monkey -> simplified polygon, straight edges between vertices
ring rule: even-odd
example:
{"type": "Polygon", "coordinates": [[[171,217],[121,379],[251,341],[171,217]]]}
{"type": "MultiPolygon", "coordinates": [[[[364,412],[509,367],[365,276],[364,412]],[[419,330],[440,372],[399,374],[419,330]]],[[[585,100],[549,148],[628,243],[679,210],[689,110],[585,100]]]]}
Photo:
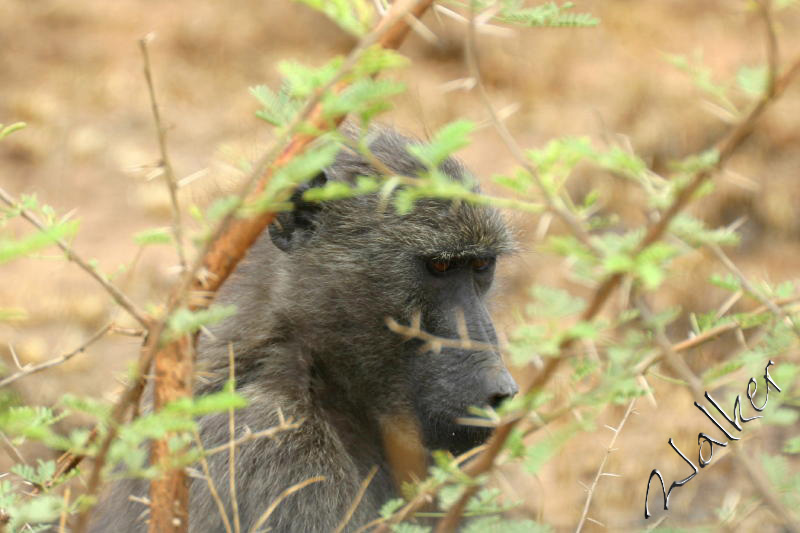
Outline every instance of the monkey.
{"type": "MultiPolygon", "coordinates": [[[[496,407],[519,391],[499,353],[495,329],[487,309],[497,260],[514,249],[513,237],[501,214],[492,207],[436,198],[416,200],[411,212],[400,214],[377,193],[321,202],[303,200],[304,191],[333,182],[354,183],[358,176],[377,176],[380,172],[361,155],[343,146],[332,164],[292,194],[293,209],[280,213],[219,292],[217,302],[236,304],[237,314],[214,327],[198,341],[196,396],[220,391],[229,376],[229,354],[233,351],[236,391],[250,403],[235,412],[236,435],[271,427],[288,418],[301,422],[297,428],[240,444],[235,451],[235,500],[242,531],[251,531],[273,502],[281,498],[262,526],[277,533],[353,531],[375,519],[383,503],[399,496],[402,483],[424,477],[432,450],[447,450],[456,456],[488,440],[491,428],[461,423],[470,406],[496,407]],[[478,348],[456,342],[443,344],[438,353],[422,350],[423,340],[397,334],[387,326],[387,318],[413,325],[435,337],[458,340],[465,331],[478,348]],[[286,490],[313,478],[319,478],[289,495],[286,490]],[[366,489],[354,509],[350,508],[367,480],[366,489]]],[[[189,530],[194,533],[225,531],[218,504],[221,500],[228,518],[233,516],[227,451],[206,457],[218,498],[213,497],[205,479],[191,479],[189,530]]],[[[90,531],[145,531],[144,506],[128,496],[147,497],[147,482],[133,480],[117,484],[95,513],[90,531]]],[[[387,127],[376,127],[366,132],[371,155],[397,176],[417,177],[427,169],[407,148],[419,142],[387,127]]],[[[228,413],[214,413],[197,420],[205,448],[225,445],[230,439],[228,413]]],[[[478,188],[470,172],[457,160],[449,157],[437,169],[446,177],[478,188]]]]}

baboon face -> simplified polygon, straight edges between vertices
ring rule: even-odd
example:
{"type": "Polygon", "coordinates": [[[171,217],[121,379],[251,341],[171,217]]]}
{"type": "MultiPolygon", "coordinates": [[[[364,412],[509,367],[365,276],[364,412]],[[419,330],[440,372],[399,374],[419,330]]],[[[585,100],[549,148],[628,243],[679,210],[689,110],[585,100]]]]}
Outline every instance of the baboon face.
{"type": "MultiPolygon", "coordinates": [[[[462,423],[470,406],[495,407],[518,391],[494,346],[498,341],[485,303],[492,284],[496,261],[511,248],[509,234],[499,214],[490,208],[440,200],[421,200],[409,214],[398,214],[390,204],[373,195],[319,204],[308,204],[295,197],[296,210],[282,214],[278,225],[270,227],[273,242],[285,252],[286,294],[296,295],[296,313],[290,319],[311,354],[317,375],[322,375],[330,395],[364,413],[379,416],[402,411],[413,414],[420,423],[424,444],[431,449],[446,449],[457,454],[485,441],[491,430],[462,423]],[[404,337],[387,328],[389,317],[404,325],[416,324],[429,335],[457,342],[444,343],[438,352],[421,350],[426,340],[404,337]],[[472,346],[458,339],[475,341],[472,346]]],[[[412,177],[420,171],[419,164],[408,156],[404,146],[409,140],[394,136],[380,137],[372,145],[373,153],[396,173],[412,177]]],[[[358,175],[375,174],[359,157],[343,152],[335,164],[310,185],[315,186],[327,180],[349,180],[358,175]]],[[[463,168],[449,160],[442,169],[454,179],[463,179],[463,168]]]]}

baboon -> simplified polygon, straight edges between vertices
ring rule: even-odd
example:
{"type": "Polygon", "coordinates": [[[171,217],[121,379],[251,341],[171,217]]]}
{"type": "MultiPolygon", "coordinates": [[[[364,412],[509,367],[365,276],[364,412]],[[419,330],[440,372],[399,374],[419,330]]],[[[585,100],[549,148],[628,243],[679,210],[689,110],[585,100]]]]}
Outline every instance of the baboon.
{"type": "MultiPolygon", "coordinates": [[[[420,351],[422,340],[405,338],[387,328],[387,316],[407,325],[417,320],[422,330],[441,338],[458,339],[465,329],[471,339],[495,346],[496,334],[486,306],[497,258],[513,249],[513,240],[499,213],[489,207],[437,199],[419,200],[410,213],[400,214],[378,194],[317,203],[302,200],[303,190],[332,181],[352,182],[358,177],[378,174],[364,158],[343,147],[332,165],[293,195],[294,210],[281,213],[219,293],[218,302],[236,304],[238,314],[215,327],[199,343],[196,395],[218,391],[229,377],[229,349],[235,354],[236,387],[250,404],[235,414],[237,428],[258,431],[278,424],[280,416],[303,420],[299,429],[286,431],[276,438],[248,441],[237,448],[235,458],[235,489],[242,532],[251,530],[265,510],[289,487],[318,475],[325,478],[284,498],[264,525],[271,532],[331,532],[344,521],[363,481],[373,469],[377,471],[343,531],[352,531],[376,518],[382,504],[399,494],[400,483],[424,475],[430,451],[440,449],[459,454],[487,440],[490,429],[458,423],[470,406],[496,406],[519,390],[496,351],[447,344],[437,353],[420,351]]],[[[99,507],[92,531],[144,531],[143,505],[129,499],[129,495],[147,496],[146,482],[118,483],[107,503],[99,507]]],[[[416,177],[425,167],[406,150],[413,141],[385,127],[368,132],[371,154],[397,175],[416,177]]],[[[205,480],[193,479],[190,498],[190,531],[197,533],[224,531],[223,522],[205,480]]],[[[221,412],[198,420],[205,447],[219,446],[229,441],[229,416],[221,412]]],[[[211,474],[228,516],[232,516],[227,452],[207,457],[211,474]]],[[[474,182],[465,167],[449,158],[439,168],[449,179],[474,182]]]]}

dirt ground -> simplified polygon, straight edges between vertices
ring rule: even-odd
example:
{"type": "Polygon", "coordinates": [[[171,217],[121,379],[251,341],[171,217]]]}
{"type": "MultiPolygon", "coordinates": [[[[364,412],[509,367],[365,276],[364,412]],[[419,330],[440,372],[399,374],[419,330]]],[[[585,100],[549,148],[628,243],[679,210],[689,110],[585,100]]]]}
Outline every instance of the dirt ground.
{"type": "MultiPolygon", "coordinates": [[[[142,306],[160,305],[176,277],[174,252],[166,247],[149,247],[141,253],[131,236],[138,231],[170,224],[170,201],[161,179],[149,179],[159,159],[137,40],[152,31],[151,55],[157,93],[169,131],[169,151],[178,176],[194,180],[180,192],[183,205],[205,205],[239,177],[242,162],[255,160],[270,140],[269,127],[253,116],[258,104],[247,89],[258,84],[279,85],[275,64],[286,57],[316,63],[348,50],[353,41],[322,17],[288,0],[190,1],[154,2],[130,0],[1,0],[0,5],[0,123],[27,121],[28,127],[0,143],[0,184],[14,195],[33,193],[63,214],[73,209],[82,226],[73,247],[110,274],[135,261],[135,266],[113,278],[142,306]]],[[[522,30],[510,38],[485,35],[480,37],[482,72],[496,106],[519,105],[507,122],[522,147],[536,147],[557,136],[578,135],[626,140],[658,170],[671,160],[710,145],[727,127],[687,77],[668,65],[664,55],[700,52],[718,80],[731,79],[740,66],[764,63],[762,26],[747,2],[715,0],[607,1],[578,0],[578,7],[602,20],[596,29],[522,30]]],[[[757,132],[716,181],[719,193],[695,210],[713,225],[745,218],[742,246],[730,253],[748,277],[776,282],[797,278],[800,261],[800,84],[796,84],[764,118],[757,132]]],[[[23,363],[38,363],[76,347],[114,315],[123,326],[135,326],[86,275],[48,250],[39,256],[0,266],[0,307],[24,308],[26,319],[0,326],[0,354],[11,367],[10,345],[23,363]]],[[[690,443],[702,425],[689,394],[668,383],[655,382],[658,406],[642,401],[620,437],[607,469],[623,477],[603,477],[589,514],[612,531],[643,528],[642,503],[647,473],[658,466],[669,480],[681,473],[666,439],[690,443]]],[[[413,34],[402,49],[414,63],[400,75],[410,89],[383,120],[420,137],[459,117],[483,121],[487,115],[473,92],[443,90],[444,83],[467,76],[463,60],[463,24],[431,13],[423,20],[439,39],[433,43],[413,34]]],[[[591,482],[611,434],[602,428],[574,440],[535,478],[515,466],[503,468],[500,485],[523,503],[520,511],[566,531],[575,527],[586,495],[578,482],[591,482]]],[[[138,353],[139,338],[111,335],[65,365],[18,382],[13,387],[28,402],[49,404],[67,392],[114,397],[125,369],[138,353]]],[[[716,508],[746,504],[751,494],[746,475],[725,455],[676,494],[666,525],[716,524],[716,508]]],[[[509,327],[514,306],[531,282],[567,285],[560,262],[535,248],[536,217],[510,213],[525,250],[500,268],[502,287],[496,298],[500,331],[509,327]]],[[[684,310],[704,311],[717,307],[725,295],[706,291],[708,274],[723,271],[708,253],[690,255],[681,276],[670,281],[658,306],[681,305],[684,310]]],[[[513,159],[492,130],[484,127],[461,156],[477,175],[486,177],[512,169],[513,159]]],[[[610,209],[638,209],[635,196],[615,181],[585,173],[586,188],[597,186],[610,209]]],[[[777,28],[783,59],[800,53],[800,8],[782,10],[777,28]]],[[[762,430],[741,446],[749,451],[779,451],[787,433],[762,430]]],[[[719,344],[692,352],[689,363],[698,370],[724,356],[719,344]]],[[[767,511],[761,510],[730,530],[754,529],[767,511]]],[[[605,413],[602,420],[614,426],[624,413],[622,407],[605,413]]],[[[749,375],[724,390],[727,397],[743,392],[749,375]]],[[[595,524],[587,524],[585,531],[604,529],[595,524]]],[[[675,330],[676,341],[688,332],[675,330]]]]}

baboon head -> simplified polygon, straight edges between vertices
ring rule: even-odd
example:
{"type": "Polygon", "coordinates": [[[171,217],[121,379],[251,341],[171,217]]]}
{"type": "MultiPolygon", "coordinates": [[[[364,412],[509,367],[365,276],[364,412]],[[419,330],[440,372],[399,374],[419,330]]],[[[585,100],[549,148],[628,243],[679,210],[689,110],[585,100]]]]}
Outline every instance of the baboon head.
{"type": "MultiPolygon", "coordinates": [[[[371,420],[401,411],[416,416],[425,447],[460,453],[487,440],[489,429],[460,423],[470,406],[495,407],[518,391],[496,349],[486,349],[498,341],[485,303],[492,284],[496,260],[512,248],[509,233],[500,215],[490,207],[438,199],[419,200],[408,214],[398,214],[391,200],[376,194],[320,203],[302,201],[302,190],[331,181],[354,182],[357,177],[378,174],[363,158],[344,148],[333,165],[294,195],[295,210],[282,213],[270,228],[271,241],[283,252],[278,260],[280,279],[275,288],[282,302],[281,330],[302,342],[302,353],[309,354],[311,388],[332,410],[358,411],[371,420]],[[386,325],[389,318],[406,325],[418,323],[421,330],[436,337],[457,340],[465,333],[478,347],[447,343],[438,352],[420,350],[425,340],[401,336],[386,325]]],[[[370,152],[395,174],[412,178],[425,169],[406,149],[413,141],[388,130],[371,131],[370,152]]],[[[472,178],[458,162],[448,159],[439,169],[451,179],[466,182],[472,178]]]]}

